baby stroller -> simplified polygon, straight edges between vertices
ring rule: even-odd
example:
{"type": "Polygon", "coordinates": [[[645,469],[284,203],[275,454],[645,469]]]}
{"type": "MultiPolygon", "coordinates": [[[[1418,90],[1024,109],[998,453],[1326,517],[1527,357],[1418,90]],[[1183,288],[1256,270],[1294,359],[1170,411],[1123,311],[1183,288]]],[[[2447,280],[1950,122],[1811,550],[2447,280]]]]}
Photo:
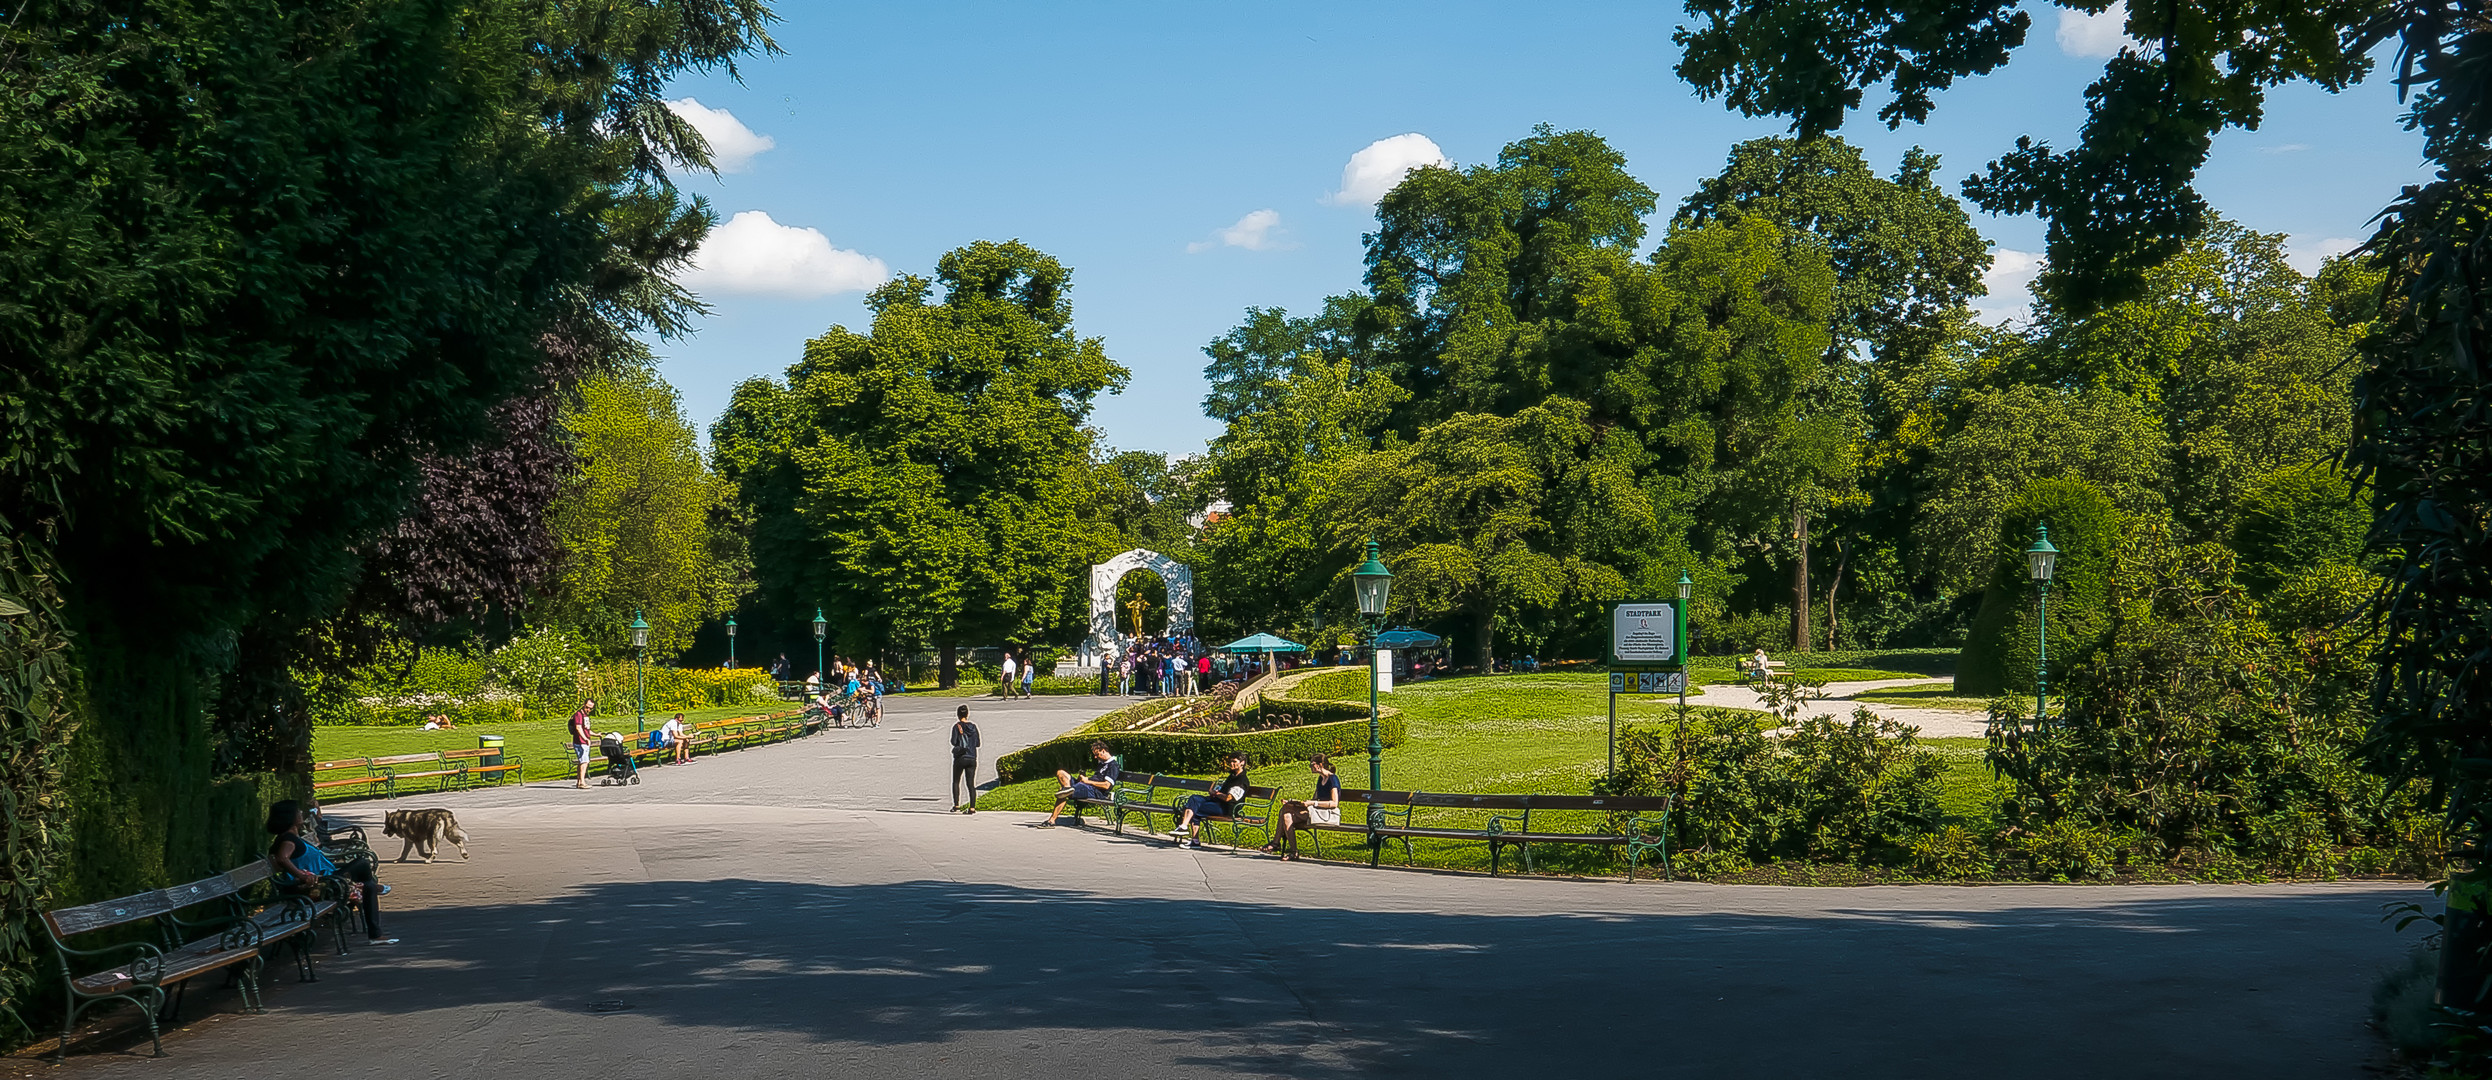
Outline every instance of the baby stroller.
{"type": "Polygon", "coordinates": [[[607,760],[606,783],[614,785],[637,784],[640,780],[630,747],[619,735],[610,733],[601,738],[601,750],[607,760]]]}

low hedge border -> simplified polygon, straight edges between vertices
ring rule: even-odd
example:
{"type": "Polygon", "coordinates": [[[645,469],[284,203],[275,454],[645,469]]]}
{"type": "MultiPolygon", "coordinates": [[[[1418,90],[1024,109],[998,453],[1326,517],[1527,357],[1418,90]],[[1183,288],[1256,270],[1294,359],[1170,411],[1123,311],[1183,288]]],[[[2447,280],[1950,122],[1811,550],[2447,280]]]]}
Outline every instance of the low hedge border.
{"type": "MultiPolygon", "coordinates": [[[[1092,765],[1088,747],[1093,740],[1105,742],[1130,770],[1182,774],[1218,773],[1230,752],[1243,754],[1251,765],[1306,760],[1315,754],[1350,755],[1366,748],[1366,707],[1359,705],[1356,716],[1283,728],[1222,734],[1196,734],[1149,732],[1076,732],[1000,757],[995,764],[999,781],[1009,783],[1049,776],[1059,769],[1080,773],[1092,765]]],[[[1381,737],[1387,748],[1402,744],[1407,726],[1397,710],[1385,709],[1379,715],[1381,737]]],[[[1290,702],[1287,712],[1313,720],[1317,711],[1304,706],[1339,707],[1347,702],[1290,702]]]]}

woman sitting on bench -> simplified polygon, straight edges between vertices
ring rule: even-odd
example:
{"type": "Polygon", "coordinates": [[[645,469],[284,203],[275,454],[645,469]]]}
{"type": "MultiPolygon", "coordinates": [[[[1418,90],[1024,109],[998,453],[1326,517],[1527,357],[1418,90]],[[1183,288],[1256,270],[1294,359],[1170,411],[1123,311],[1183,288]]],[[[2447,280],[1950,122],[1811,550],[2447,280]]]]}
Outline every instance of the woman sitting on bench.
{"type": "Polygon", "coordinates": [[[1267,853],[1277,853],[1282,860],[1289,861],[1297,858],[1296,831],[1318,824],[1337,825],[1340,820],[1340,781],[1327,755],[1316,754],[1309,763],[1316,778],[1313,796],[1308,801],[1291,800],[1283,804],[1278,815],[1274,840],[1260,849],[1267,853]]]}
{"type": "Polygon", "coordinates": [[[374,865],[361,859],[351,860],[346,868],[337,867],[321,850],[300,835],[307,816],[301,803],[286,799],[272,805],[265,827],[273,837],[268,856],[278,889],[285,894],[317,898],[323,877],[336,877],[347,881],[346,903],[359,903],[371,945],[395,944],[396,939],[383,937],[377,903],[384,889],[376,881],[374,865]]]}

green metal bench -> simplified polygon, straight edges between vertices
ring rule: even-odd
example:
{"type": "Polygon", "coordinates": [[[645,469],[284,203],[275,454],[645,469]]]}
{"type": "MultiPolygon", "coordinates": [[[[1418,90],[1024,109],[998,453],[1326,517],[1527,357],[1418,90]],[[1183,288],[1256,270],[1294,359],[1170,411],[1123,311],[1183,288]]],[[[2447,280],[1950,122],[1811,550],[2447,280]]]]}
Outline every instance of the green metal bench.
{"type": "MultiPolygon", "coordinates": [[[[1121,834],[1127,814],[1142,814],[1146,831],[1152,828],[1151,817],[1165,813],[1173,822],[1181,814],[1186,797],[1211,794],[1217,781],[1147,773],[1129,775],[1114,788],[1117,833],[1121,834]],[[1136,781],[1148,781],[1137,788],[1136,781]]],[[[1199,818],[1207,833],[1224,824],[1230,827],[1232,849],[1243,845],[1244,831],[1251,829],[1270,835],[1270,818],[1278,790],[1270,787],[1249,786],[1236,814],[1229,816],[1199,818]]]]}
{"type": "Polygon", "coordinates": [[[225,926],[208,936],[183,941],[184,925],[171,918],[179,910],[224,899],[234,894],[225,874],[199,881],[110,900],[45,912],[43,919],[62,969],[66,1008],[56,1062],[63,1061],[79,1015],[96,1004],[118,1000],[140,1008],[146,1019],[155,1056],[164,1056],[159,1022],[173,1017],[176,1002],[166,993],[200,976],[230,969],[241,988],[245,1011],[260,1012],[257,977],[260,965],[260,926],[247,921],[225,926]],[[89,949],[69,945],[69,939],[141,924],[153,924],[160,944],[132,941],[89,949]]]}
{"type": "Polygon", "coordinates": [[[1570,843],[1621,847],[1628,856],[1627,877],[1632,881],[1639,861],[1657,855],[1668,873],[1667,819],[1674,802],[1670,797],[1382,792],[1343,790],[1344,820],[1338,824],[1313,826],[1320,857],[1322,833],[1352,833],[1369,839],[1371,866],[1378,865],[1384,841],[1399,841],[1405,849],[1406,864],[1413,862],[1412,839],[1486,843],[1491,850],[1492,876],[1500,871],[1504,847],[1519,847],[1527,872],[1535,869],[1531,849],[1534,844],[1570,843]],[[1598,812],[1605,815],[1603,830],[1589,831],[1547,827],[1546,814],[1598,812]],[[1486,815],[1486,823],[1474,826],[1418,821],[1422,810],[1444,814],[1467,811],[1486,815]],[[1367,820],[1353,820],[1347,808],[1356,805],[1370,808],[1367,820]],[[1533,827],[1533,814],[1544,814],[1542,828],[1533,827]]]}

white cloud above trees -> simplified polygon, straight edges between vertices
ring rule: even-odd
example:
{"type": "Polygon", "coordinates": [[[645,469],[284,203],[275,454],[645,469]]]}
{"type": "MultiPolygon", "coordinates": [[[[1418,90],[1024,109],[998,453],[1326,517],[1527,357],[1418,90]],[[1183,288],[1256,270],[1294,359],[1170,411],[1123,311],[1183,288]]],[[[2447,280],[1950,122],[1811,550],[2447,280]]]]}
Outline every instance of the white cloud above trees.
{"type": "Polygon", "coordinates": [[[1352,155],[1343,170],[1339,189],[1324,200],[1335,205],[1374,205],[1413,169],[1425,167],[1452,167],[1452,163],[1435,143],[1425,135],[1413,132],[1397,135],[1375,141],[1352,155]]]}
{"type": "Polygon", "coordinates": [[[683,283],[697,292],[741,293],[796,298],[809,298],[874,289],[891,278],[884,261],[855,251],[834,247],[823,233],[812,228],[781,225],[763,211],[749,209],[714,229],[694,256],[683,283]]]}
{"type": "Polygon", "coordinates": [[[1249,212],[1232,225],[1216,231],[1211,239],[1191,243],[1187,247],[1188,253],[1196,253],[1224,246],[1254,251],[1286,250],[1297,245],[1284,241],[1279,235],[1281,219],[1277,210],[1266,208],[1249,212]]]}

